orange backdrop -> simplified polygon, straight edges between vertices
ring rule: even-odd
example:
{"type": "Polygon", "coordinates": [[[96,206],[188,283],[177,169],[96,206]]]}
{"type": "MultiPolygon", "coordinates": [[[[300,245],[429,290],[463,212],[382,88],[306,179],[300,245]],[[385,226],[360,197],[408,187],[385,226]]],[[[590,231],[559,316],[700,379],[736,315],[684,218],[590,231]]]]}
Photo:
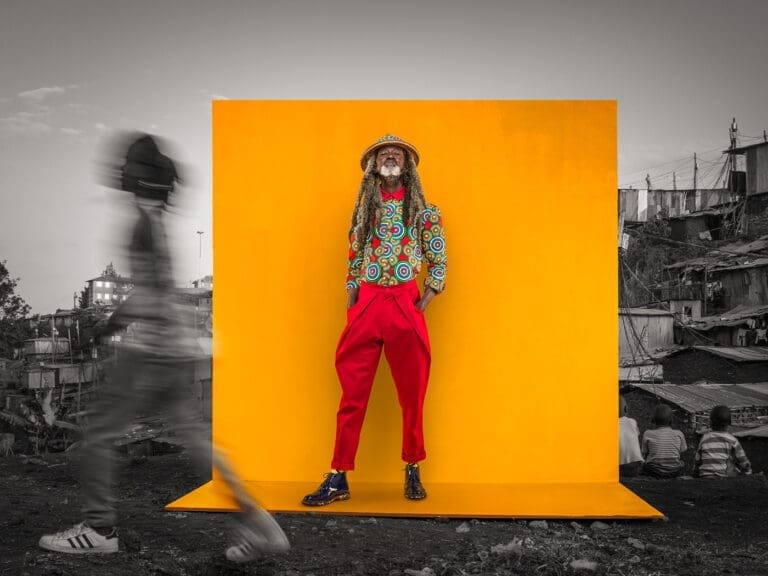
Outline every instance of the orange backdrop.
{"type": "MultiPolygon", "coordinates": [[[[447,288],[426,311],[433,349],[432,375],[424,412],[428,459],[423,463],[426,482],[544,483],[617,482],[617,428],[616,103],[612,101],[218,101],[214,103],[214,254],[215,298],[214,439],[225,446],[247,480],[318,482],[330,464],[340,390],[334,370],[334,350],[345,321],[347,232],[361,176],[359,157],[365,146],[389,131],[415,144],[421,152],[420,174],[428,200],[441,208],[446,232],[448,261],[447,288]]],[[[351,481],[402,482],[400,408],[383,355],[351,481]]]]}

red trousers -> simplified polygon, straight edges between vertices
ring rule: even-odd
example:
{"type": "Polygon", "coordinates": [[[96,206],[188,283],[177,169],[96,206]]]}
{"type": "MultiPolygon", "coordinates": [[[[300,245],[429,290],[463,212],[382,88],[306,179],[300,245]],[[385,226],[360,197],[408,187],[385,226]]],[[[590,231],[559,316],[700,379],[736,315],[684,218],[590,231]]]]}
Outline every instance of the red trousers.
{"type": "Polygon", "coordinates": [[[361,283],[357,303],[348,310],[347,324],[340,338],[336,353],[336,368],[342,390],[342,396],[337,414],[337,429],[332,468],[343,470],[353,470],[361,431],[375,374],[383,347],[395,383],[402,412],[402,459],[407,462],[418,462],[425,458],[423,431],[423,406],[429,375],[431,356],[428,334],[424,314],[414,305],[420,297],[416,281],[390,287],[361,283]]]}

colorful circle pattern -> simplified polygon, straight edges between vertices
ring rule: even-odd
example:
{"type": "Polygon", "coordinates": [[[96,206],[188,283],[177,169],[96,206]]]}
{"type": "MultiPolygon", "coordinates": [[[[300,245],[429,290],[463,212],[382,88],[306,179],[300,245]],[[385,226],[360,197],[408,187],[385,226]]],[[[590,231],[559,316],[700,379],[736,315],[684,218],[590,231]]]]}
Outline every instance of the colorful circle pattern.
{"type": "Polygon", "coordinates": [[[372,262],[368,264],[366,268],[366,272],[365,277],[367,281],[372,282],[377,282],[381,278],[382,274],[382,269],[380,265],[372,262]]]}
{"type": "Polygon", "coordinates": [[[400,282],[404,282],[409,281],[412,277],[413,271],[410,263],[402,262],[395,266],[394,270],[395,276],[400,282]]]}
{"type": "Polygon", "coordinates": [[[420,238],[415,226],[406,227],[402,220],[402,201],[389,201],[384,204],[380,220],[374,224],[374,234],[370,234],[363,250],[356,238],[351,240],[347,285],[356,285],[361,271],[366,282],[389,285],[410,281],[417,277],[420,271],[423,257],[428,267],[426,285],[442,291],[445,280],[446,260],[445,243],[440,213],[435,206],[430,205],[420,214],[421,226],[420,238]],[[372,240],[375,234],[377,247],[373,249],[372,240]]]}

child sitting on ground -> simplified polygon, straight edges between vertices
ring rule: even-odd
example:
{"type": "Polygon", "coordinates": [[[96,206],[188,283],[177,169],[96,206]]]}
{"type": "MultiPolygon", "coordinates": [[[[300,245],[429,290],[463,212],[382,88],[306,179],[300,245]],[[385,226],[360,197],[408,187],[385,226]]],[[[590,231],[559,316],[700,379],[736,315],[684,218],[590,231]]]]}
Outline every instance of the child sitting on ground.
{"type": "Polygon", "coordinates": [[[731,423],[731,413],[729,407],[722,405],[718,405],[713,408],[710,414],[710,423],[711,431],[704,434],[700,441],[695,455],[694,474],[703,477],[717,477],[736,476],[739,472],[743,474],[752,474],[751,465],[739,441],[731,434],[726,431],[731,423]]]}
{"type": "Polygon", "coordinates": [[[660,404],[655,409],[652,421],[656,428],[644,432],[642,440],[642,453],[645,459],[642,473],[655,478],[672,478],[680,475],[684,469],[684,464],[680,455],[687,450],[687,444],[683,432],[671,428],[672,416],[672,411],[669,406],[660,404]]]}
{"type": "Polygon", "coordinates": [[[621,477],[633,477],[638,475],[643,465],[643,459],[640,447],[639,438],[639,430],[636,420],[628,416],[628,407],[626,401],[623,396],[619,396],[619,472],[621,477]]]}

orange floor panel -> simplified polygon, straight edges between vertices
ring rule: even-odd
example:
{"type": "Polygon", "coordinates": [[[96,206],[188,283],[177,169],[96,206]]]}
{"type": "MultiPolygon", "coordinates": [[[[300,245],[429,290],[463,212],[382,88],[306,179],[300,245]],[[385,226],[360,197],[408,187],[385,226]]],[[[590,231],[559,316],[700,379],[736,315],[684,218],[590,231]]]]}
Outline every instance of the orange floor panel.
{"type": "MultiPolygon", "coordinates": [[[[300,505],[301,496],[316,489],[316,484],[299,482],[248,482],[247,486],[254,496],[269,510],[276,513],[315,513],[339,515],[499,518],[560,518],[643,519],[660,518],[664,515],[618,483],[525,484],[428,484],[429,495],[426,500],[415,502],[402,498],[402,484],[363,482],[351,485],[352,499],[323,507],[311,508],[300,505]]],[[[166,506],[167,510],[184,511],[235,511],[236,504],[223,485],[217,482],[210,482],[166,506]]]]}

